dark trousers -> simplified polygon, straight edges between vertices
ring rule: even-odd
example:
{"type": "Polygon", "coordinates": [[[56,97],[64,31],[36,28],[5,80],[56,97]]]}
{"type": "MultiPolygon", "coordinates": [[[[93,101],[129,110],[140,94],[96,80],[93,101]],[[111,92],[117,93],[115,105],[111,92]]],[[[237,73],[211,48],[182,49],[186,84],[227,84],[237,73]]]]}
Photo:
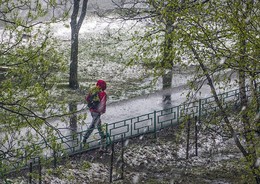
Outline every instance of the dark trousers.
{"type": "Polygon", "coordinates": [[[102,129],[101,124],[101,118],[100,120],[101,115],[100,113],[92,112],[91,111],[92,121],[85,135],[84,134],[84,138],[83,141],[86,142],[86,141],[89,137],[93,131],[95,127],[96,126],[98,130],[99,134],[101,138],[101,139],[105,138],[105,134],[102,129]]]}

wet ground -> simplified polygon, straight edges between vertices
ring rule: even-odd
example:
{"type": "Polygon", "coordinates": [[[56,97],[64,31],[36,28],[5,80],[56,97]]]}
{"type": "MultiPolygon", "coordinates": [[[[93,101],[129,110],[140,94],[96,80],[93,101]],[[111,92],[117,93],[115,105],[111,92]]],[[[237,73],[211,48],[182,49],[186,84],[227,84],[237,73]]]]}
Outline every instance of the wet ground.
{"type": "MultiPolygon", "coordinates": [[[[150,113],[156,110],[162,110],[162,109],[180,105],[181,103],[185,102],[188,89],[186,85],[180,85],[182,86],[175,87],[171,89],[158,91],[151,94],[144,95],[125,100],[114,102],[108,102],[105,115],[104,113],[101,118],[103,123],[108,123],[108,124],[112,123],[126,119],[131,118],[149,113],[150,113]],[[167,104],[163,103],[163,99],[165,95],[171,95],[171,103],[167,104]]],[[[86,130],[88,125],[91,121],[91,116],[89,112],[86,107],[86,104],[78,105],[78,109],[83,109],[82,113],[87,113],[87,118],[84,125],[78,125],[77,130],[80,131],[86,130]]],[[[205,86],[201,89],[201,97],[205,97],[209,95],[208,88],[209,87],[205,86]]],[[[59,125],[64,126],[63,123],[59,125]]],[[[69,131],[70,127],[68,127],[68,132],[69,131]]],[[[63,126],[59,128],[64,128],[63,126]]]]}
{"type": "MultiPolygon", "coordinates": [[[[167,90],[160,90],[156,92],[149,94],[145,95],[141,95],[136,97],[125,100],[114,102],[110,102],[108,101],[106,113],[102,115],[101,119],[103,123],[108,123],[108,124],[112,123],[126,119],[131,118],[153,112],[156,110],[163,110],[161,109],[177,106],[187,101],[187,97],[186,96],[189,91],[188,85],[181,85],[167,90]],[[165,95],[171,95],[171,103],[164,104],[163,100],[165,95]]],[[[82,104],[77,107],[84,110],[80,113],[87,113],[87,118],[83,124],[77,126],[77,131],[81,131],[86,130],[88,126],[92,119],[89,112],[86,107],[86,104],[82,104]]],[[[209,85],[204,84],[194,97],[193,100],[196,99],[205,98],[211,96],[209,85]]],[[[231,90],[229,89],[225,88],[226,91],[231,90]]],[[[219,89],[218,92],[222,92],[219,89]]]]}

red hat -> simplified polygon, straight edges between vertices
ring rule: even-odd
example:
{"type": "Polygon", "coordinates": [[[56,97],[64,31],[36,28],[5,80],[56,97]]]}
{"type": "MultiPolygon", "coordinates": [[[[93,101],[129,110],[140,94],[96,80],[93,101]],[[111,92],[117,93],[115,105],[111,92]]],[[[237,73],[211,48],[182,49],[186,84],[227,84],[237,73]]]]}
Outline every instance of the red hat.
{"type": "Polygon", "coordinates": [[[103,80],[98,80],[96,84],[96,86],[98,86],[104,91],[106,88],[106,82],[103,80]]]}

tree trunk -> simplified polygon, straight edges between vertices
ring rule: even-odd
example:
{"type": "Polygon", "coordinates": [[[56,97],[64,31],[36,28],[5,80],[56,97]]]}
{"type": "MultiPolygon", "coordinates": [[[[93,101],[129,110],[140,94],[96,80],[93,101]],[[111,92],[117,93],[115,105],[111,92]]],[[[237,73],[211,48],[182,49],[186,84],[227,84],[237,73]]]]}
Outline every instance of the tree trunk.
{"type": "Polygon", "coordinates": [[[253,174],[255,176],[256,182],[258,184],[259,184],[259,177],[260,179],[259,172],[259,168],[254,165],[257,161],[257,147],[255,139],[255,134],[252,130],[254,129],[254,125],[251,123],[250,119],[250,115],[251,113],[246,92],[246,73],[242,70],[246,67],[245,65],[248,61],[247,57],[245,57],[246,55],[246,40],[245,40],[243,35],[240,35],[240,53],[239,64],[241,69],[238,71],[239,77],[239,87],[240,105],[241,103],[240,111],[242,115],[241,116],[241,120],[243,124],[244,128],[244,136],[246,141],[246,145],[248,152],[248,157],[246,157],[247,160],[249,164],[253,174]]]}
{"type": "Polygon", "coordinates": [[[226,125],[227,125],[228,129],[232,136],[234,140],[236,145],[242,153],[245,158],[246,158],[250,155],[248,153],[241,143],[238,137],[237,133],[232,126],[231,122],[230,122],[225,110],[218,96],[213,82],[212,79],[209,74],[208,70],[201,60],[198,54],[194,48],[193,48],[191,44],[190,46],[195,57],[198,61],[201,68],[203,72],[206,77],[215,101],[220,111],[220,115],[222,116],[224,120],[226,125]]]}
{"type": "Polygon", "coordinates": [[[71,37],[72,37],[71,49],[71,53],[70,68],[70,72],[69,87],[72,89],[78,89],[79,87],[77,71],[78,71],[78,35],[77,30],[73,29],[72,28],[72,33],[71,37]]]}
{"type": "Polygon", "coordinates": [[[81,7],[81,12],[79,20],[77,20],[79,12],[80,6],[80,0],[74,0],[73,11],[71,17],[71,23],[70,21],[71,29],[71,49],[70,68],[69,87],[74,90],[79,88],[78,77],[78,41],[79,31],[80,29],[86,14],[88,0],[83,0],[82,9],[81,7]]]}
{"type": "Polygon", "coordinates": [[[75,133],[77,129],[77,117],[76,113],[77,109],[77,104],[75,102],[71,102],[69,105],[69,112],[71,113],[70,120],[70,129],[73,130],[71,131],[75,133]]]}
{"type": "MultiPolygon", "coordinates": [[[[170,72],[166,73],[162,76],[163,84],[163,89],[167,89],[171,88],[172,84],[172,71],[168,71],[170,72]]],[[[163,103],[166,104],[171,104],[171,94],[165,94],[163,97],[163,103]]]]}
{"type": "MultiPolygon", "coordinates": [[[[162,77],[163,81],[163,89],[166,89],[171,88],[172,84],[172,77],[173,59],[172,53],[173,47],[173,41],[171,37],[171,33],[173,32],[174,28],[172,23],[173,22],[168,20],[166,23],[165,41],[163,57],[162,65],[163,67],[166,71],[163,75],[162,77]]],[[[171,104],[171,94],[167,94],[163,96],[163,103],[166,104],[171,104]]]]}
{"type": "Polygon", "coordinates": [[[76,102],[73,102],[69,103],[69,110],[71,115],[70,116],[70,134],[71,140],[68,144],[68,146],[73,147],[77,146],[78,142],[77,133],[77,113],[76,115],[77,109],[77,104],[76,102]]]}

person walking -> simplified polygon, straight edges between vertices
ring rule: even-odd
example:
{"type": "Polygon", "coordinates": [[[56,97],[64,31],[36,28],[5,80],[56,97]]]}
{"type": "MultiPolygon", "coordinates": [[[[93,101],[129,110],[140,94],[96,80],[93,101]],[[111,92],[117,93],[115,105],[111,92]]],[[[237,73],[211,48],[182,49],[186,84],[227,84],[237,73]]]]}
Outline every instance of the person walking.
{"type": "Polygon", "coordinates": [[[103,80],[98,80],[95,87],[91,89],[85,99],[86,99],[89,109],[90,112],[92,117],[92,121],[86,132],[83,139],[83,143],[86,143],[86,141],[89,137],[93,131],[96,125],[100,136],[102,141],[103,140],[106,139],[106,136],[102,129],[101,124],[101,115],[105,113],[106,111],[106,107],[107,95],[105,91],[107,86],[106,87],[106,82],[103,80]]]}

